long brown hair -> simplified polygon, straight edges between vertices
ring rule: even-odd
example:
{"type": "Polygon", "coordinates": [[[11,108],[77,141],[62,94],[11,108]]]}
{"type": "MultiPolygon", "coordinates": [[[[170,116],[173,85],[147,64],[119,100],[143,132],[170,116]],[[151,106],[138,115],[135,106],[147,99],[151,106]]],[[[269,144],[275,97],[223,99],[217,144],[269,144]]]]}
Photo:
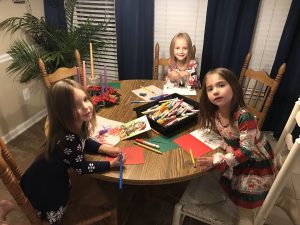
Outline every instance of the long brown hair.
{"type": "MultiPolygon", "coordinates": [[[[74,89],[79,89],[85,92],[81,85],[74,81],[69,79],[65,79],[57,82],[49,88],[47,95],[47,105],[49,124],[49,132],[48,130],[46,149],[48,153],[52,152],[56,144],[64,139],[65,133],[71,131],[76,120],[77,120],[75,99],[74,94],[74,89]]],[[[79,135],[83,138],[88,137],[95,124],[95,111],[93,108],[93,113],[92,120],[88,123],[84,122],[79,135]],[[91,129],[88,127],[91,126],[91,129]]],[[[89,98],[90,102],[92,100],[89,98]]]]}
{"type": "Polygon", "coordinates": [[[235,74],[231,71],[225,68],[217,68],[207,72],[203,80],[203,86],[200,99],[200,127],[214,129],[215,125],[215,120],[214,122],[216,112],[218,109],[217,105],[212,104],[208,98],[206,85],[206,81],[208,76],[214,74],[219,74],[223,79],[227,81],[231,88],[233,93],[233,97],[231,102],[230,115],[229,121],[232,126],[234,113],[237,112],[240,107],[246,108],[246,104],[245,104],[243,96],[242,89],[235,74]]]}
{"type": "Polygon", "coordinates": [[[176,40],[181,38],[185,40],[186,40],[188,47],[188,53],[186,61],[187,64],[191,59],[194,59],[194,57],[192,43],[190,36],[186,33],[177,33],[172,39],[170,45],[170,64],[173,66],[175,66],[176,62],[176,60],[174,56],[174,48],[176,40]]]}

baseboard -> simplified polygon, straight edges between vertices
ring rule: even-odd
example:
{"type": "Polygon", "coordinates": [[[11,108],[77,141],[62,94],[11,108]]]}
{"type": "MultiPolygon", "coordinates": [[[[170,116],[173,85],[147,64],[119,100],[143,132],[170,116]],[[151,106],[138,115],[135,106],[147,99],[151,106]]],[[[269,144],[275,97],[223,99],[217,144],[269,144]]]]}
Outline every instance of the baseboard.
{"type": "Polygon", "coordinates": [[[18,126],[14,129],[12,130],[8,133],[1,137],[5,144],[6,143],[7,143],[25,131],[33,125],[42,119],[47,115],[47,110],[46,108],[37,113],[32,117],[18,126]]]}

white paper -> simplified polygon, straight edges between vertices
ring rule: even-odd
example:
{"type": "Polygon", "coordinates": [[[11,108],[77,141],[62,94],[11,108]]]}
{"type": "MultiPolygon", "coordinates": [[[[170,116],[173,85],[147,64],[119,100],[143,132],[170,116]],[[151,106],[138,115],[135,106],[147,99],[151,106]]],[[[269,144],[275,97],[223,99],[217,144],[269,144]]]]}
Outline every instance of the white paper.
{"type": "Polygon", "coordinates": [[[190,133],[193,136],[208,146],[213,149],[220,147],[223,141],[222,137],[214,132],[207,129],[198,129],[190,133]]]}
{"type": "Polygon", "coordinates": [[[150,98],[153,97],[157,96],[162,95],[163,92],[162,89],[161,89],[154,85],[149,85],[151,86],[146,86],[145,88],[141,88],[133,90],[131,91],[134,93],[140,98],[146,101],[151,101],[150,98]],[[140,95],[141,93],[144,94],[146,94],[146,96],[142,96],[140,95]]]}
{"type": "Polygon", "coordinates": [[[197,95],[196,91],[195,89],[191,89],[184,87],[171,87],[171,88],[166,85],[164,85],[163,94],[171,94],[176,93],[182,95],[197,95]]]}

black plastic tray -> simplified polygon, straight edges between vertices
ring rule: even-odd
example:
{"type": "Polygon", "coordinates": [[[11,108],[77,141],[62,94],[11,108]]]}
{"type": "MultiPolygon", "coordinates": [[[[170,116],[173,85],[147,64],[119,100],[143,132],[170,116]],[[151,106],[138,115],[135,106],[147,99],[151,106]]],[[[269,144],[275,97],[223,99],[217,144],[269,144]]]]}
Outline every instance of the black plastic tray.
{"type": "MultiPolygon", "coordinates": [[[[169,126],[164,126],[160,124],[148,117],[147,117],[149,121],[151,127],[164,135],[169,135],[174,134],[189,126],[196,123],[197,122],[199,113],[194,113],[196,114],[191,115],[188,117],[169,126]]],[[[133,109],[136,113],[138,117],[143,116],[142,112],[157,104],[159,104],[159,101],[178,97],[179,99],[183,99],[183,101],[193,106],[195,110],[199,110],[199,103],[186,97],[179,94],[174,93],[158,100],[139,106],[133,109]]]]}

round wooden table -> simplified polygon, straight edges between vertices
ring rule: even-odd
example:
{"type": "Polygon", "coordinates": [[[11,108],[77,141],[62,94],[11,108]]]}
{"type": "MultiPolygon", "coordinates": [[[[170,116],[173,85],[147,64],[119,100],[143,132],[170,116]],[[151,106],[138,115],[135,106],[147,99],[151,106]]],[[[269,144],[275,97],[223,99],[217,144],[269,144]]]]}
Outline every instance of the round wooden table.
{"type": "MultiPolygon", "coordinates": [[[[146,185],[166,184],[179,182],[189,180],[200,175],[204,172],[202,168],[194,168],[189,154],[179,147],[178,148],[168,151],[162,154],[155,153],[146,149],[144,151],[144,164],[136,165],[125,165],[123,169],[123,184],[146,185]]],[[[97,114],[102,117],[122,122],[127,122],[137,118],[136,114],[133,108],[138,106],[143,103],[137,104],[132,104],[131,101],[139,98],[131,91],[140,88],[140,86],[145,86],[154,85],[160,88],[163,88],[163,81],[157,80],[123,80],[125,81],[120,81],[121,87],[118,91],[121,95],[119,104],[111,107],[101,109],[97,114]]],[[[119,182],[119,169],[112,169],[111,171],[99,174],[92,174],[90,175],[98,179],[115,182],[119,182]]],[[[134,137],[131,139],[122,141],[116,146],[124,147],[133,146],[134,137]]],[[[159,135],[151,131],[136,136],[146,139],[158,136],[159,135]]],[[[196,122],[178,135],[186,134],[196,129],[197,129],[197,123],[196,122]]],[[[87,159],[94,160],[103,160],[103,156],[99,155],[87,155],[87,159]]],[[[197,96],[185,96],[199,102],[200,91],[197,89],[197,96]]]]}

